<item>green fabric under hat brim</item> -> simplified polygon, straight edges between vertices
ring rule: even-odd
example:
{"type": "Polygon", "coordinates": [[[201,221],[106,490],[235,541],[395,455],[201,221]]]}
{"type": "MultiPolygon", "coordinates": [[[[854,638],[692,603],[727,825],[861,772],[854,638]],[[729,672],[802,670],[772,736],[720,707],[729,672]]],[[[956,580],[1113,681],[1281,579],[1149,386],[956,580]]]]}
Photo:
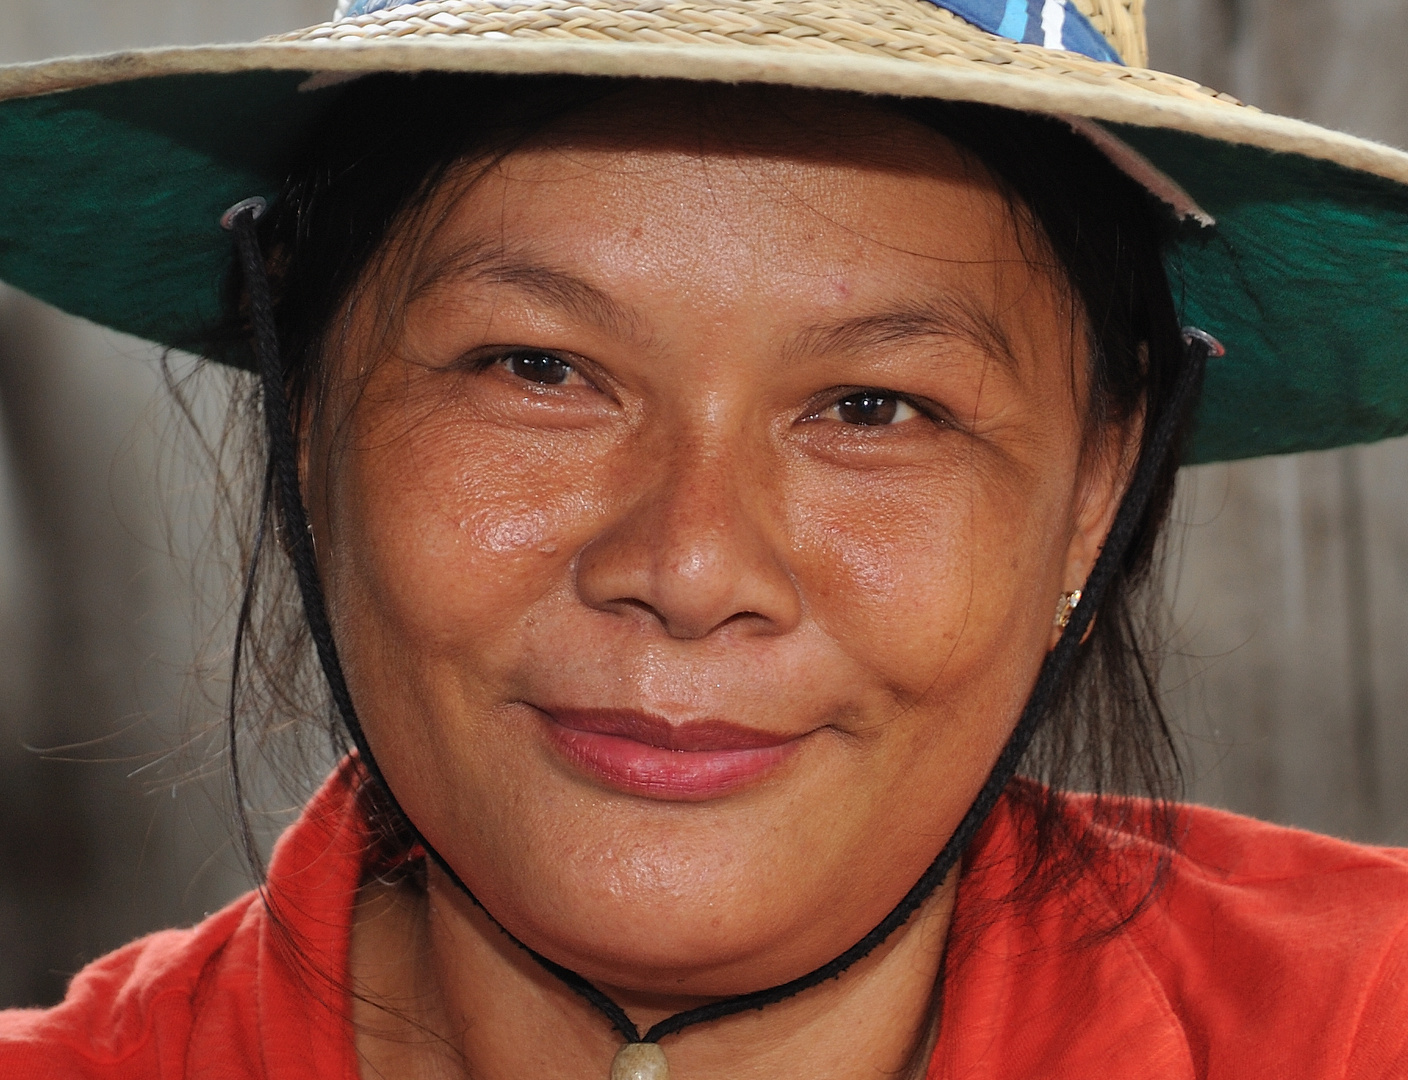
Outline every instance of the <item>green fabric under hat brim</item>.
{"type": "MultiPolygon", "coordinates": [[[[1105,120],[1104,125],[1171,177],[1218,221],[1211,235],[1188,239],[1169,254],[1170,275],[1185,322],[1205,329],[1226,344],[1227,356],[1211,361],[1189,461],[1194,463],[1336,447],[1408,434],[1408,185],[1308,154],[1278,151],[1169,128],[1105,120]]],[[[215,318],[233,256],[229,236],[218,225],[221,212],[240,198],[277,193],[284,161],[339,90],[299,91],[310,71],[258,69],[152,76],[0,102],[0,278],[70,313],[167,346],[189,346],[215,318]]],[[[1394,152],[1362,143],[1369,158],[1394,152]]]]}

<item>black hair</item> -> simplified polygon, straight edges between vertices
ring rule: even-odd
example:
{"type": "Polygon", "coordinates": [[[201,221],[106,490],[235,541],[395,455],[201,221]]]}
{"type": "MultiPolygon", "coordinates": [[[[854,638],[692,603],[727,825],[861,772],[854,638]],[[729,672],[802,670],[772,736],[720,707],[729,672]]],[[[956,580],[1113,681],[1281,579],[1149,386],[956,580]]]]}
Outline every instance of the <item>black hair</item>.
{"type": "MultiPolygon", "coordinates": [[[[531,78],[423,74],[367,76],[330,92],[338,97],[290,167],[282,190],[258,225],[260,245],[268,257],[275,318],[294,417],[317,391],[322,358],[352,295],[392,235],[426,211],[440,184],[465,160],[492,161],[560,117],[622,91],[624,81],[569,77],[531,78]]],[[[868,99],[931,128],[966,150],[1000,184],[1032,258],[1054,263],[1056,281],[1068,288],[1083,321],[1087,430],[1092,445],[1109,431],[1141,424],[1146,440],[1169,405],[1183,356],[1180,327],[1163,260],[1175,227],[1169,211],[1060,119],[971,103],[868,99]]],[[[1167,852],[1174,838],[1169,802],[1182,786],[1176,752],[1158,697],[1157,561],[1179,456],[1176,449],[1162,463],[1145,513],[1102,602],[1089,636],[1024,762],[1023,774],[1039,782],[1013,785],[1010,800],[1028,822],[1029,850],[1023,889],[1044,894],[1070,876],[1102,871],[1100,843],[1067,812],[1065,791],[1093,791],[1098,824],[1139,830],[1167,852]],[[1149,802],[1131,802],[1125,794],[1152,796],[1149,802]]],[[[287,565],[266,558],[256,573],[244,567],[237,662],[244,661],[231,692],[231,715],[258,732],[279,726],[303,733],[309,717],[319,716],[336,752],[347,746],[316,666],[287,565]]],[[[248,312],[237,276],[228,291],[226,318],[211,334],[206,353],[216,359],[247,364],[248,312]]],[[[383,864],[401,866],[409,835],[372,784],[364,791],[369,813],[381,827],[383,864]]],[[[277,498],[255,467],[246,531],[280,529],[277,498]]],[[[699,84],[689,90],[701,100],[733,92],[723,85],[699,84]]],[[[241,406],[262,433],[254,384],[241,406]]]]}

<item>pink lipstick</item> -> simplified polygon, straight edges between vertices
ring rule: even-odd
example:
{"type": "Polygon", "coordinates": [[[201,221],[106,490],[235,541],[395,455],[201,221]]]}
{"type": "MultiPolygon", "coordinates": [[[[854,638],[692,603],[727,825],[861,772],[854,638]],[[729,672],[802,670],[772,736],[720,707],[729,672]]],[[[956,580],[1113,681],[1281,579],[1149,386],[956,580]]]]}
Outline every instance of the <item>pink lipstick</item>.
{"type": "Polygon", "coordinates": [[[675,724],[644,713],[627,710],[571,709],[543,709],[549,741],[571,766],[606,785],[626,792],[669,801],[702,801],[719,797],[756,781],[778,768],[797,749],[799,738],[768,733],[723,721],[706,720],[675,724]]]}

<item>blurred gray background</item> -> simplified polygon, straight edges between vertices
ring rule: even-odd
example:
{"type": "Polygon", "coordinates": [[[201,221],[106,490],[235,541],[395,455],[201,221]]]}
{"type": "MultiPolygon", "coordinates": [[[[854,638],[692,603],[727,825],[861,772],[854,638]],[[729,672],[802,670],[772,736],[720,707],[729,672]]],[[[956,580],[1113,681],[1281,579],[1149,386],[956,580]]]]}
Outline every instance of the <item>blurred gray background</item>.
{"type": "MultiPolygon", "coordinates": [[[[52,1003],[81,963],[151,928],[193,922],[249,885],[247,870],[232,843],[218,727],[227,599],[219,574],[197,556],[210,509],[209,478],[192,466],[150,347],[70,318],[0,286],[0,1006],[52,1003]]],[[[1188,751],[1192,798],[1275,820],[1377,842],[1408,844],[1408,443],[1396,441],[1369,448],[1185,470],[1177,518],[1180,545],[1167,582],[1174,613],[1168,696],[1188,751]]],[[[1148,0],[1153,65],[1217,86],[1254,104],[1408,147],[1408,0],[1148,0]]],[[[0,0],[0,63],[160,43],[242,39],[317,22],[328,14],[329,0],[0,0]]]]}

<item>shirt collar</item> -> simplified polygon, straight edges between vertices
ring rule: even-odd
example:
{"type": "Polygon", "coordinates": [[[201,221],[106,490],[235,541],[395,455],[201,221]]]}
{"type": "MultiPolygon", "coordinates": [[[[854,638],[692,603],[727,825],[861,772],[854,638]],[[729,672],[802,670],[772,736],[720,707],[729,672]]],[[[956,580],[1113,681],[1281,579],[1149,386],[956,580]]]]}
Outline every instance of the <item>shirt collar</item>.
{"type": "Polygon", "coordinates": [[[1117,924],[1120,917],[1102,888],[1082,882],[1067,892],[1046,895],[1030,904],[1009,901],[1022,866],[1023,828],[1008,798],[1002,799],[966,858],[950,938],[940,1034],[926,1080],[1009,1080],[1016,1077],[1083,1076],[1156,1076],[1164,1080],[1194,1080],[1197,1074],[1185,1031],[1162,985],[1141,952],[1138,935],[1128,926],[1101,935],[1090,931],[1100,923],[1117,924]]]}

